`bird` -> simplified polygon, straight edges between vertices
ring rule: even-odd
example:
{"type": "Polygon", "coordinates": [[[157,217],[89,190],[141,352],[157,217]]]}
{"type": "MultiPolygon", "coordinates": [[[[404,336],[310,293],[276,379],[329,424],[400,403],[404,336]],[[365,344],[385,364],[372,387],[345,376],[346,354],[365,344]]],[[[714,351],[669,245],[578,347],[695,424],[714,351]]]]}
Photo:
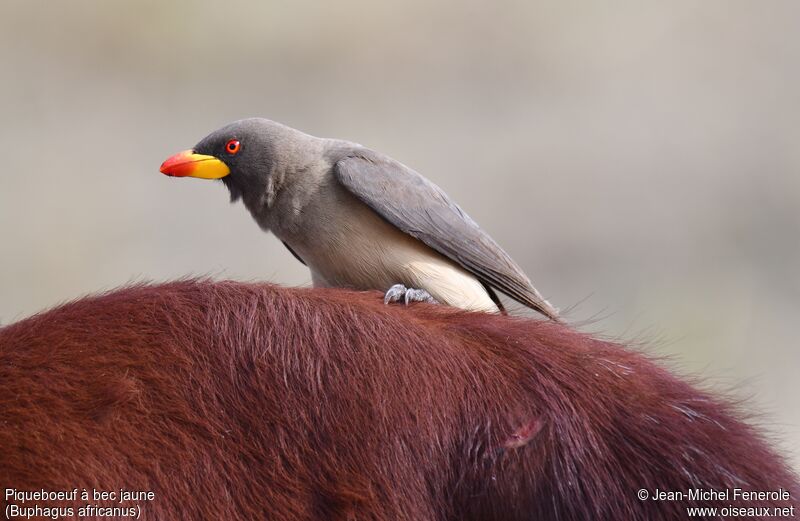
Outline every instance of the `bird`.
{"type": "Polygon", "coordinates": [[[299,261],[309,267],[314,287],[339,287],[360,290],[381,290],[386,304],[420,302],[439,303],[471,311],[508,313],[495,289],[554,321],[561,322],[558,310],[540,295],[520,266],[439,187],[412,169],[386,155],[351,141],[316,137],[266,118],[248,118],[229,123],[201,139],[193,148],[171,156],[160,166],[160,172],[170,177],[189,177],[220,180],[229,189],[231,204],[241,200],[261,229],[274,234],[299,261]]]}

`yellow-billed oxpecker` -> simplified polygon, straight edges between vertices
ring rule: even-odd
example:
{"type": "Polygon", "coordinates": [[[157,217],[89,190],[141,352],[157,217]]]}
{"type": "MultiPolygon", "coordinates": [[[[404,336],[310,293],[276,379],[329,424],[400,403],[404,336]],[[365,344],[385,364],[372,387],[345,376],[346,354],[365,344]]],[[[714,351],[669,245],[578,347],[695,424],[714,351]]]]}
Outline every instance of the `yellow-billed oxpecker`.
{"type": "Polygon", "coordinates": [[[262,230],[273,232],[301,262],[308,266],[315,286],[385,291],[385,302],[434,301],[465,309],[495,312],[504,310],[493,288],[556,321],[559,312],[541,296],[511,257],[437,186],[413,170],[387,156],[351,142],[314,137],[268,119],[254,118],[234,122],[208,135],[192,149],[172,156],[161,165],[161,172],[169,176],[220,179],[230,191],[232,203],[240,198],[262,230]]]}

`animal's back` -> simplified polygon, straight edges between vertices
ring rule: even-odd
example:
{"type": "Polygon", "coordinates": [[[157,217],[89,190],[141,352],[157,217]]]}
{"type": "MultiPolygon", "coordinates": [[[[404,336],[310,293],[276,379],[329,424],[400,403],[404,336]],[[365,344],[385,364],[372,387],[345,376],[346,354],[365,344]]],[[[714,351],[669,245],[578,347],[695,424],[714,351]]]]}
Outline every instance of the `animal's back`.
{"type": "MultiPolygon", "coordinates": [[[[633,351],[583,335],[557,323],[459,311],[439,306],[417,305],[409,308],[384,306],[376,292],[363,294],[337,290],[289,290],[268,285],[185,281],[157,286],[134,287],[78,301],[0,329],[0,484],[20,490],[127,489],[153,490],[156,499],[143,504],[142,519],[685,519],[687,506],[755,506],[742,500],[657,502],[637,499],[637,490],[733,489],[798,491],[796,479],[778,455],[723,401],[689,386],[633,351]]],[[[772,499],[756,506],[789,505],[772,499]]]]}

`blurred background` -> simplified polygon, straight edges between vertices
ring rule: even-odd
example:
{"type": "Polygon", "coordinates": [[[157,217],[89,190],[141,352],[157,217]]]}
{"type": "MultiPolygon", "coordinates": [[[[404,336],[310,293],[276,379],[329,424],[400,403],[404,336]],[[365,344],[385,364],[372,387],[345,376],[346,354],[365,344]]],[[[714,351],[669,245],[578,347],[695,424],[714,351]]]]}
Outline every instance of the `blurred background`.
{"type": "Polygon", "coordinates": [[[0,136],[3,164],[0,198],[0,322],[7,324],[63,301],[135,281],[202,275],[309,285],[309,274],[274,237],[261,233],[241,204],[231,205],[221,183],[192,179],[170,179],[157,172],[161,161],[229,121],[258,114],[314,134],[353,140],[384,152],[420,171],[451,194],[528,272],[538,289],[584,330],[611,338],[641,341],[646,352],[669,357],[668,365],[682,374],[700,374],[712,388],[743,397],[795,465],[800,468],[800,350],[796,339],[800,308],[800,3],[792,0],[763,2],[726,0],[651,2],[500,1],[404,2],[275,0],[260,2],[84,1],[58,2],[5,0],[0,7],[0,136]]]}

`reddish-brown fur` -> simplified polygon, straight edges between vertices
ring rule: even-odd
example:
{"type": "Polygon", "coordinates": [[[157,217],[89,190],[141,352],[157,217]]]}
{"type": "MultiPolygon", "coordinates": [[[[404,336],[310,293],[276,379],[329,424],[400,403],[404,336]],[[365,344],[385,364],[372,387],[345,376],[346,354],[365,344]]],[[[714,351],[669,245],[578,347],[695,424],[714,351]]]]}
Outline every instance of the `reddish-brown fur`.
{"type": "Polygon", "coordinates": [[[285,289],[266,284],[184,281],[155,286],[138,286],[80,300],[0,329],[0,486],[26,490],[116,489],[153,490],[157,497],[142,506],[144,519],[361,519],[386,520],[503,519],[619,520],[684,519],[691,505],[788,506],[794,501],[640,501],[638,489],[739,488],[798,492],[797,481],[787,466],[729,403],[690,386],[638,353],[551,322],[463,312],[437,305],[384,306],[377,294],[330,290],[285,289]]]}

